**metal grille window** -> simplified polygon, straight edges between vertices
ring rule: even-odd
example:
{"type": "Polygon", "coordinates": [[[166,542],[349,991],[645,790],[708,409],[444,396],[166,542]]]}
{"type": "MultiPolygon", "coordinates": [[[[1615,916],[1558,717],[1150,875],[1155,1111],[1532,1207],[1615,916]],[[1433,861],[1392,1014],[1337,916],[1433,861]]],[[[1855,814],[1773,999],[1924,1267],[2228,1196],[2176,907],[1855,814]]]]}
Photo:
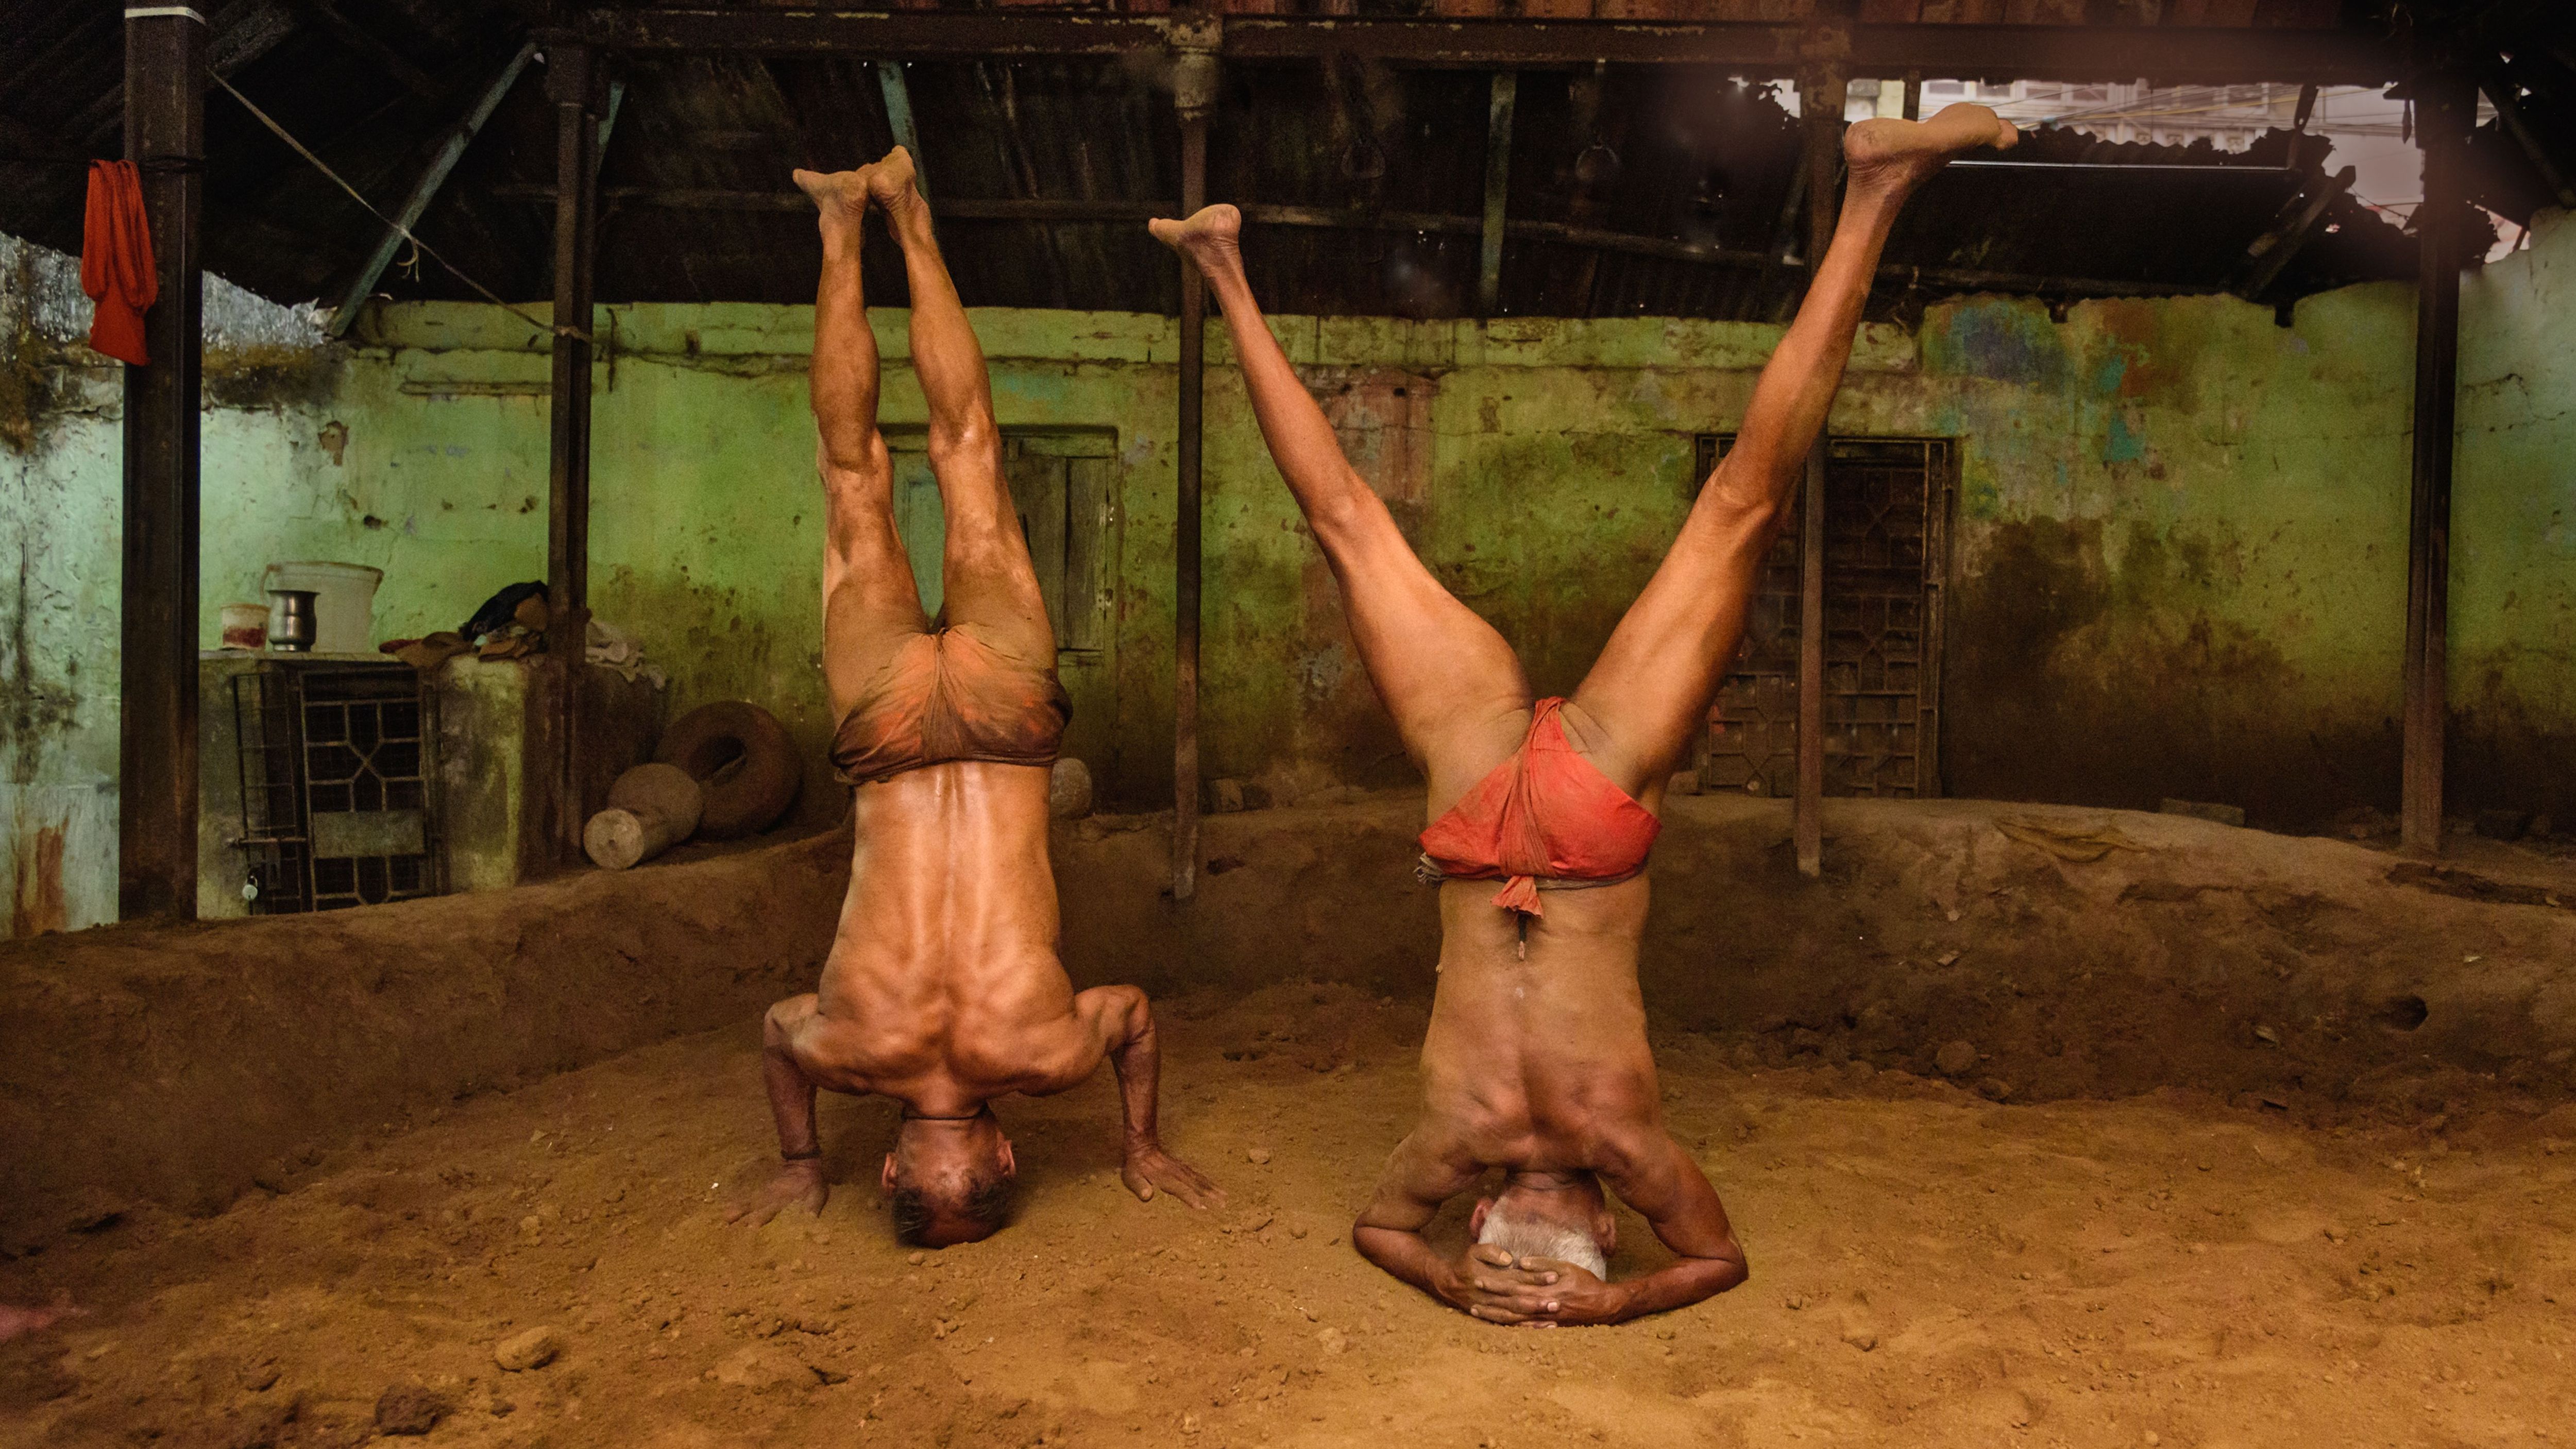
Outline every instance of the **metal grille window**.
{"type": "Polygon", "coordinates": [[[335,909],[438,894],[444,888],[435,839],[430,741],[434,736],[434,703],[407,666],[310,667],[271,662],[233,680],[245,817],[240,846],[251,853],[252,910],[259,915],[335,909]]]}
{"type": "MultiPolygon", "coordinates": [[[[1825,792],[1830,795],[1925,797],[1939,795],[1939,683],[1948,522],[1954,485],[1955,443],[1946,439],[1834,439],[1827,446],[1825,549],[1825,792]]],[[[1802,523],[1799,495],[1793,492],[1789,517],[1764,560],[1739,657],[1712,709],[1703,781],[1709,788],[1786,795],[1795,791],[1802,523]]],[[[1732,435],[1704,435],[1698,440],[1696,477],[1704,479],[1733,441],[1732,435]]]]}

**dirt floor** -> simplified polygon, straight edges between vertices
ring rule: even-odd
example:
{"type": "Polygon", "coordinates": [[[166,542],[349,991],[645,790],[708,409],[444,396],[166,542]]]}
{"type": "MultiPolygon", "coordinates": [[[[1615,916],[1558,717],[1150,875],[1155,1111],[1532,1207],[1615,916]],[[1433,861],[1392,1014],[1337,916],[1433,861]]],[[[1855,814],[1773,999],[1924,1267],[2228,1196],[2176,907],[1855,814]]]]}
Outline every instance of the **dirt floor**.
{"type": "MultiPolygon", "coordinates": [[[[895,1244],[872,1188],[892,1109],[828,1099],[825,1140],[838,1187],[822,1219],[728,1228],[719,1210],[769,1159],[751,1020],[395,1123],[204,1219],[147,1207],[0,1267],[0,1302],[76,1301],[88,1315],[0,1346],[0,1445],[340,1445],[434,1421],[426,1442],[451,1445],[1058,1444],[1522,1446],[1548,1444],[2502,1445],[2576,1436],[2564,1409],[2576,1321],[2576,1112],[2492,1089],[2406,1126],[2356,1116],[2329,1130],[2187,1094],[2008,1106],[1866,1062],[1765,1069],[1760,1038],[1660,1040],[1671,1118],[1724,1193],[1754,1263],[1751,1284],[1707,1305],[1617,1329],[1538,1332],[1480,1326],[1382,1277],[1347,1246],[1348,1220],[1411,1114],[1422,1010],[1338,985],[1294,984],[1227,1001],[1210,992],[1165,1004],[1169,1138],[1231,1192],[1222,1211],[1134,1203],[1117,1184],[1109,1076],[1057,1100],[1006,1104],[1026,1186],[1018,1222],[989,1243],[924,1255],[895,1244]],[[541,1327],[561,1345],[544,1366],[505,1371],[495,1347],[541,1327]]],[[[1616,1270],[1650,1266],[1651,1238],[1627,1218],[1616,1270]]]]}

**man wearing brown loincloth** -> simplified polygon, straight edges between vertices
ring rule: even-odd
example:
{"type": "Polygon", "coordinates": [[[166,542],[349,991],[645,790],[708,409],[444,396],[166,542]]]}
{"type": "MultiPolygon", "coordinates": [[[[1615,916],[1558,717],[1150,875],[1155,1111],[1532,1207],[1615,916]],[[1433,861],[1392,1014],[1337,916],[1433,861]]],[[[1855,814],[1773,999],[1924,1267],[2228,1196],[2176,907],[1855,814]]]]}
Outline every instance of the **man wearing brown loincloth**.
{"type": "Polygon", "coordinates": [[[827,509],[824,676],[839,727],[833,761],[855,788],[853,878],[818,992],[779,1002],[765,1019],[765,1078],[781,1141],[781,1172],[730,1214],[762,1224],[792,1204],[819,1213],[828,1195],[814,1113],[817,1088],[896,1098],[904,1114],[881,1174],[902,1237],[933,1247],[986,1238],[1005,1221],[1016,1162],[989,1103],[1007,1093],[1052,1094],[1084,1082],[1107,1056],[1119,1080],[1125,1124],[1122,1177],[1139,1200],[1163,1191],[1201,1209],[1223,1198],[1206,1178],[1162,1150],[1156,1130],[1158,1060],[1154,1022],[1142,991],[1119,985],[1074,992],[1057,955],[1059,917],[1048,847],[1049,771],[1069,712],[1045,605],[1007,486],[983,356],[940,255],[910,157],[902,148],[855,172],[793,176],[818,207],[824,254],[810,383],[827,509]],[[880,367],[860,288],[862,222],[871,205],[882,211],[906,259],[912,363],[929,409],[928,449],[946,516],[942,619],[926,619],[892,509],[892,461],[876,424],[880,367]]]}
{"type": "Polygon", "coordinates": [[[1361,657],[1428,786],[1423,872],[1440,885],[1443,942],[1435,1006],[1423,1049],[1424,1119],[1396,1150],[1352,1239],[1377,1266],[1488,1322],[1541,1326],[1611,1323],[1696,1302],[1744,1282],[1748,1267],[1716,1192],[1664,1127],[1635,966],[1649,896],[1644,871],[1667,779],[1683,760],[1737,646],[1759,566],[1839,385],[1880,254],[1904,198],[1955,154],[2019,139],[1991,110],[1961,104],[1924,123],[1864,120],[1845,137],[1850,180],[1838,227],[1794,321],[1762,372],[1733,448],[1704,485],[1676,543],[1570,699],[1536,699],[1509,644],[1436,582],[1398,530],[1388,509],[1344,460],[1333,431],[1266,327],[1242,270],[1237,209],[1222,204],[1151,229],[1194,261],[1222,305],[1264,438],[1337,577],[1361,657]],[[1675,1260],[1628,1282],[1606,1281],[1615,1230],[1604,1187],[1645,1218],[1675,1260]],[[1441,1205],[1498,1167],[1504,1182],[1471,1216],[1472,1246],[1453,1260],[1421,1236],[1441,1205]]]}

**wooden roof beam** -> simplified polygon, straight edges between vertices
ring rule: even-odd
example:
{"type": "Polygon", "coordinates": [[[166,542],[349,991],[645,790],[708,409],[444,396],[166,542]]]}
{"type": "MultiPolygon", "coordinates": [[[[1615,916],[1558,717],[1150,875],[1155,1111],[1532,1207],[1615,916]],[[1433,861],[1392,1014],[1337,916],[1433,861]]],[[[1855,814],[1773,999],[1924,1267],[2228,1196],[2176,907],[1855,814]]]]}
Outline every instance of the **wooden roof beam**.
{"type": "MultiPolygon", "coordinates": [[[[2161,83],[2254,83],[2382,84],[2401,78],[2404,64],[2392,46],[2369,35],[2339,30],[1948,24],[1856,24],[1849,27],[1848,67],[1854,75],[1918,73],[1986,79],[2132,80],[2147,76],[2161,83]]],[[[1715,65],[1751,75],[1793,75],[1811,33],[1802,25],[1747,22],[1669,23],[1581,20],[1409,20],[1231,15],[1224,18],[1220,54],[1230,62],[1293,61],[1347,54],[1399,65],[1483,69],[1539,69],[1608,63],[1715,65]]],[[[699,53],[844,54],[921,59],[1104,55],[1168,49],[1174,27],[1205,25],[1198,17],[1072,13],[652,8],[580,11],[571,32],[602,47],[699,53]]]]}

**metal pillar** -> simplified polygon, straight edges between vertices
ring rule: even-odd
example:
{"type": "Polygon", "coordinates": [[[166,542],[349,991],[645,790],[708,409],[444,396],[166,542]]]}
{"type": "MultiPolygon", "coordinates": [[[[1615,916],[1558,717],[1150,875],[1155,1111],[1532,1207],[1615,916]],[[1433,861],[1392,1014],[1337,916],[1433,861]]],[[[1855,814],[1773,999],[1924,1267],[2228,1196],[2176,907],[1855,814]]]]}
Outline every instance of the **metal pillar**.
{"type": "Polygon", "coordinates": [[[553,739],[543,758],[543,835],[551,860],[567,864],[579,858],[584,803],[580,797],[578,688],[586,636],[592,357],[594,231],[599,120],[593,55],[586,46],[557,43],[548,52],[547,94],[558,114],[548,534],[549,623],[547,629],[553,739]]]}
{"type": "MultiPolygon", "coordinates": [[[[1824,571],[1826,438],[1820,434],[1807,456],[1803,486],[1797,775],[1793,821],[1796,863],[1802,876],[1821,875],[1821,824],[1824,766],[1824,571]]],[[[1846,79],[1838,66],[1818,66],[1801,79],[1807,272],[1812,285],[1834,233],[1846,79]]]]}
{"type": "Polygon", "coordinates": [[[2476,99],[2473,84],[2464,75],[2435,71],[2415,86],[2416,132],[2424,154],[2424,198],[2416,214],[2419,249],[2418,304],[2405,654],[2401,837],[2406,852],[2429,857],[2441,852],[2447,688],[2446,667],[2449,526],[2455,432],[2462,199],[2460,168],[2476,99]]]}
{"type": "MultiPolygon", "coordinates": [[[[1201,498],[1204,360],[1204,296],[1195,266],[1185,258],[1179,260],[1181,288],[1175,556],[1175,814],[1171,890],[1176,901],[1187,901],[1194,895],[1198,870],[1200,765],[1198,697],[1202,566],[1201,498]]],[[[1177,57],[1173,85],[1182,138],[1181,215],[1188,217],[1206,205],[1207,123],[1215,101],[1218,62],[1212,50],[1189,50],[1177,57]]]]}
{"type": "Polygon", "coordinates": [[[119,795],[119,906],[122,919],[195,916],[198,809],[199,484],[202,339],[201,242],[203,119],[207,34],[203,16],[182,6],[130,8],[125,19],[125,152],[137,164],[157,278],[157,301],[143,319],[149,364],[124,370],[119,795]]]}
{"type": "Polygon", "coordinates": [[[1479,316],[1490,318],[1499,312],[1502,256],[1506,232],[1506,211],[1517,86],[1517,72],[1497,71],[1490,82],[1489,121],[1482,210],[1478,304],[1479,316]]]}

